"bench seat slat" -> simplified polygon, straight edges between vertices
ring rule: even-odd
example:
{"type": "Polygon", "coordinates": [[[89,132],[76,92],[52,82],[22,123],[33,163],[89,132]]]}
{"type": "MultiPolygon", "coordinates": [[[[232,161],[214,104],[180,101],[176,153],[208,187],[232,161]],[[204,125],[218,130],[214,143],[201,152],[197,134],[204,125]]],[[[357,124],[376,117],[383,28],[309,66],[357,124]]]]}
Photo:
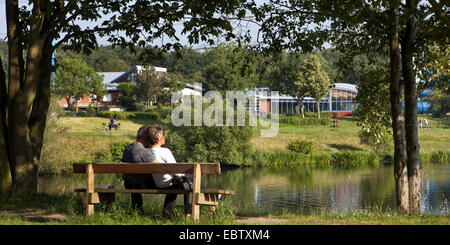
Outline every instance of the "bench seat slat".
{"type": "MultiPolygon", "coordinates": [[[[94,192],[107,193],[132,193],[153,194],[187,194],[190,192],[185,190],[161,189],[112,189],[100,188],[96,188],[95,187],[94,192]]],[[[206,190],[201,190],[201,193],[208,193],[228,195],[235,195],[234,191],[227,190],[213,189],[204,189],[206,190]]],[[[79,189],[75,189],[75,192],[84,192],[87,190],[83,188],[77,188],[79,189]]]]}
{"type": "MultiPolygon", "coordinates": [[[[92,163],[94,173],[110,173],[133,174],[145,174],[154,173],[165,174],[188,173],[192,172],[193,166],[196,164],[192,163],[178,163],[174,164],[162,163],[92,163]]],[[[220,163],[200,163],[201,169],[202,174],[220,174],[220,163]]],[[[86,173],[86,169],[87,163],[73,163],[73,169],[74,173],[86,173]]]]}

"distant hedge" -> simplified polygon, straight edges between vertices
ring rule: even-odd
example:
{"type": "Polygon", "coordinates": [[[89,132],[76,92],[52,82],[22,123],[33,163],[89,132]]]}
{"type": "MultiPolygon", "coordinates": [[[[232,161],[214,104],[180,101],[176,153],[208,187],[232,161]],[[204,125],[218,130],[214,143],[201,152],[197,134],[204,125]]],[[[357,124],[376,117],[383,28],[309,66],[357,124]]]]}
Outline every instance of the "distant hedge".
{"type": "Polygon", "coordinates": [[[286,115],[280,115],[279,118],[279,122],[280,124],[284,124],[296,126],[329,126],[331,123],[331,119],[327,117],[325,118],[320,118],[305,116],[305,118],[302,118],[298,115],[294,115],[290,116],[286,115]]]}
{"type": "Polygon", "coordinates": [[[117,114],[119,120],[134,119],[148,119],[158,121],[165,119],[165,114],[156,111],[148,112],[124,112],[104,111],[99,111],[98,114],[99,117],[111,118],[115,118],[117,114]]]}

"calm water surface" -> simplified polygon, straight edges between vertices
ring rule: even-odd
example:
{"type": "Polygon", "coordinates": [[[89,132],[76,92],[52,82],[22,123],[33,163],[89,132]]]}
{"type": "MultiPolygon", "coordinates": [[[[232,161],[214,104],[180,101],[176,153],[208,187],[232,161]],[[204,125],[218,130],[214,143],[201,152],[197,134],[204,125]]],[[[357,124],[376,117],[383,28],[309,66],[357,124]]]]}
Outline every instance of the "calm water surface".
{"type": "MultiPolygon", "coordinates": [[[[256,169],[250,168],[225,171],[220,175],[208,176],[203,176],[206,186],[210,188],[225,188],[234,190],[236,194],[230,198],[232,205],[240,211],[256,213],[306,212],[317,209],[334,210],[338,212],[345,212],[371,208],[384,209],[395,208],[395,184],[392,165],[375,168],[345,169],[310,169],[302,167],[283,167],[267,169],[256,169]]],[[[442,214],[448,215],[447,200],[450,196],[450,165],[424,165],[423,175],[421,208],[424,213],[442,214]]],[[[72,177],[41,177],[39,183],[39,192],[50,193],[71,193],[76,188],[84,187],[85,182],[84,175],[72,177]]],[[[113,185],[117,188],[123,188],[121,180],[115,175],[97,175],[96,186],[104,186],[113,185]]],[[[149,199],[162,195],[143,195],[149,199]]],[[[162,200],[160,196],[156,200],[162,200]]],[[[178,198],[180,203],[182,198],[178,198]]]]}

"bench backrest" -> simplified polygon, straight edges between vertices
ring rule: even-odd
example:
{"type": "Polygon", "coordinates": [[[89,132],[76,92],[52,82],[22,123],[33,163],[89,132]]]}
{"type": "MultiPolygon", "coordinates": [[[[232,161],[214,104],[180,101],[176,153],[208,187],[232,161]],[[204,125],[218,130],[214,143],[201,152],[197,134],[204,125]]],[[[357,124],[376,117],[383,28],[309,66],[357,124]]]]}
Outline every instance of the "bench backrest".
{"type": "MultiPolygon", "coordinates": [[[[194,168],[195,163],[130,163],[74,163],[73,166],[74,173],[86,173],[86,167],[88,164],[92,164],[94,174],[95,173],[111,173],[134,174],[142,174],[157,173],[162,174],[166,173],[170,174],[183,173],[192,173],[194,168]]],[[[200,165],[202,174],[220,174],[220,163],[197,163],[200,165]]]]}

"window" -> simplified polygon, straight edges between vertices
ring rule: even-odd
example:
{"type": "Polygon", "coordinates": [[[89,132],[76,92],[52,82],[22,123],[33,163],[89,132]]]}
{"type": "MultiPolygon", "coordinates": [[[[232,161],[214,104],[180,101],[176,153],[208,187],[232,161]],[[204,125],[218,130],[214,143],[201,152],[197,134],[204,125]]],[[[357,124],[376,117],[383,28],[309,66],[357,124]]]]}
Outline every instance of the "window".
{"type": "Polygon", "coordinates": [[[336,89],[332,90],[332,97],[333,101],[336,101],[338,98],[338,90],[334,90],[336,89]]]}
{"type": "Polygon", "coordinates": [[[112,95],[110,94],[106,94],[103,98],[103,102],[111,102],[112,100],[112,95]]]}

